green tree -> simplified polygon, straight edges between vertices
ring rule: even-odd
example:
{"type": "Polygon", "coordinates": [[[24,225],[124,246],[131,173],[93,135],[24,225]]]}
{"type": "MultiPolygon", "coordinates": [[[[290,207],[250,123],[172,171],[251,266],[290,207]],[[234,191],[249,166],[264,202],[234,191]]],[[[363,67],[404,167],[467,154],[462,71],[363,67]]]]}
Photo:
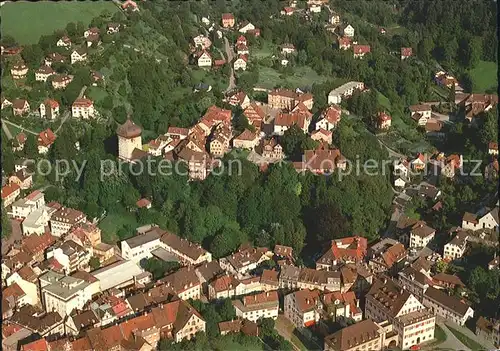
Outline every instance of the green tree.
{"type": "Polygon", "coordinates": [[[89,261],[89,265],[91,268],[91,270],[95,270],[99,268],[100,268],[100,262],[98,257],[94,256],[93,255],[89,261]]]}

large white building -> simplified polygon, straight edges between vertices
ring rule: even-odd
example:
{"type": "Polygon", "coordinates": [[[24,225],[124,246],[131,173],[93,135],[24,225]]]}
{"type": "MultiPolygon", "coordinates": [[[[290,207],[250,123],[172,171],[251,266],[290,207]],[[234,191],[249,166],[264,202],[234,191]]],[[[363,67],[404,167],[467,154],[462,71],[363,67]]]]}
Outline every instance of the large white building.
{"type": "Polygon", "coordinates": [[[244,318],[254,322],[260,319],[268,318],[277,319],[279,308],[279,300],[277,291],[271,291],[243,297],[243,302],[239,300],[234,300],[233,305],[235,309],[237,317],[244,318]]]}
{"type": "Polygon", "coordinates": [[[498,231],[499,227],[499,221],[498,212],[500,208],[496,207],[492,209],[487,208],[483,208],[482,210],[475,214],[470,213],[466,212],[463,217],[462,222],[462,228],[468,230],[476,231],[482,229],[489,229],[493,230],[498,231]]]}
{"type": "Polygon", "coordinates": [[[419,220],[412,228],[410,232],[410,241],[409,248],[421,248],[426,247],[429,243],[435,236],[435,229],[428,226],[423,222],[419,220]]]}
{"type": "Polygon", "coordinates": [[[109,265],[92,272],[91,275],[96,278],[100,281],[101,291],[105,291],[112,288],[119,288],[128,286],[133,285],[135,281],[135,277],[141,275],[144,271],[138,264],[133,261],[127,260],[122,260],[109,265]]]}
{"type": "Polygon", "coordinates": [[[20,199],[16,201],[12,204],[12,217],[19,219],[23,219],[27,217],[30,213],[38,209],[41,209],[45,207],[45,200],[44,195],[41,191],[36,190],[24,198],[20,199]]]}
{"type": "Polygon", "coordinates": [[[62,207],[52,215],[50,220],[50,224],[52,235],[59,237],[66,233],[75,225],[79,223],[85,223],[87,220],[85,215],[83,212],[70,208],[62,207]]]}
{"type": "Polygon", "coordinates": [[[448,243],[444,245],[444,253],[443,258],[452,260],[461,258],[465,252],[467,245],[468,233],[464,231],[459,231],[453,239],[448,243]]]}
{"type": "Polygon", "coordinates": [[[334,89],[329,93],[328,98],[328,104],[341,104],[342,98],[346,98],[351,96],[354,92],[354,91],[358,90],[362,91],[365,87],[363,82],[359,82],[351,81],[340,86],[334,89]]]}
{"type": "Polygon", "coordinates": [[[153,230],[144,234],[140,234],[128,239],[121,242],[121,247],[122,257],[127,260],[131,260],[137,263],[143,259],[152,257],[152,251],[160,247],[160,242],[161,234],[159,230],[153,230]]]}
{"type": "Polygon", "coordinates": [[[186,300],[191,299],[196,300],[200,299],[201,291],[201,284],[197,276],[194,268],[188,266],[181,268],[177,271],[169,275],[162,279],[162,282],[166,282],[167,286],[171,287],[181,300],[186,300]]]}
{"type": "Polygon", "coordinates": [[[96,291],[94,285],[99,283],[98,281],[94,283],[90,283],[82,279],[67,276],[51,271],[49,271],[39,277],[42,299],[46,310],[58,312],[62,316],[64,317],[68,315],[75,309],[82,309],[86,302],[92,299],[92,291],[96,291]]]}

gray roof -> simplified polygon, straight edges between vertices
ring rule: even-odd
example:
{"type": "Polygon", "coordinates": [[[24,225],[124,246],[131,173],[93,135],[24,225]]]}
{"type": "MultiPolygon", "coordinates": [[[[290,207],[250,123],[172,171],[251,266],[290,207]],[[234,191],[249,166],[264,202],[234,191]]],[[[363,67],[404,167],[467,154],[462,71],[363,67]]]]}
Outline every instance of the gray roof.
{"type": "Polygon", "coordinates": [[[142,273],[143,271],[136,263],[132,261],[127,261],[125,260],[116,262],[110,265],[97,270],[91,273],[94,277],[100,280],[101,286],[101,291],[104,291],[113,287],[115,287],[133,279],[135,275],[136,276],[142,273]]]}
{"type": "Polygon", "coordinates": [[[158,231],[154,230],[153,230],[143,234],[142,234],[126,240],[123,242],[127,243],[130,248],[134,248],[145,244],[152,241],[160,239],[161,235],[158,231]]]}
{"type": "Polygon", "coordinates": [[[43,290],[44,290],[64,300],[68,300],[72,297],[78,292],[84,289],[91,284],[82,279],[75,278],[70,276],[64,276],[64,277],[53,283],[44,287],[43,290]]]}

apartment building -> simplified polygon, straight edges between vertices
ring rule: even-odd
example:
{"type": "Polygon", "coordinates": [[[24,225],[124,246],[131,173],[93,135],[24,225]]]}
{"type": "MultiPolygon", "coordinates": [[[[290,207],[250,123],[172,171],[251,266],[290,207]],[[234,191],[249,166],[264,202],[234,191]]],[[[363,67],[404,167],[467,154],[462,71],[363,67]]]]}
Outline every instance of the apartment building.
{"type": "Polygon", "coordinates": [[[347,98],[351,96],[356,91],[362,91],[366,88],[363,82],[351,81],[336,88],[331,91],[328,96],[328,104],[335,104],[339,105],[343,98],[347,98]]]}
{"type": "Polygon", "coordinates": [[[412,228],[410,232],[410,239],[409,248],[421,248],[426,247],[435,236],[435,229],[432,228],[426,225],[426,223],[422,221],[418,221],[412,228]]]}
{"type": "Polygon", "coordinates": [[[326,337],[324,341],[324,351],[348,351],[371,350],[384,350],[384,338],[385,336],[384,329],[372,320],[370,318],[343,328],[337,332],[326,337]]]}
{"type": "Polygon", "coordinates": [[[317,323],[320,319],[320,311],[322,307],[320,299],[320,292],[316,290],[303,289],[286,295],[284,301],[284,315],[298,328],[311,326],[317,323]]]}
{"type": "Polygon", "coordinates": [[[92,256],[92,250],[88,248],[85,248],[72,240],[66,240],[68,241],[60,242],[51,248],[47,249],[46,255],[47,259],[54,257],[62,266],[66,274],[69,274],[79,270],[89,271],[89,262],[92,256]]]}
{"type": "Polygon", "coordinates": [[[74,226],[79,223],[86,222],[87,220],[85,215],[83,212],[70,208],[62,207],[52,215],[50,220],[50,224],[52,235],[59,237],[66,233],[74,226]]]}
{"type": "Polygon", "coordinates": [[[279,303],[278,295],[277,291],[272,291],[270,292],[265,292],[254,295],[243,297],[243,300],[236,300],[232,301],[237,317],[244,318],[254,322],[262,318],[271,318],[275,319],[278,317],[279,303]]]}
{"type": "Polygon", "coordinates": [[[146,258],[150,258],[153,256],[151,252],[157,248],[161,247],[161,240],[160,240],[162,233],[158,228],[155,229],[143,234],[139,234],[129,239],[120,242],[122,254],[123,259],[131,260],[137,263],[146,258]]]}
{"type": "Polygon", "coordinates": [[[92,298],[91,292],[94,288],[91,283],[81,279],[63,275],[52,271],[48,271],[39,277],[42,298],[46,311],[56,311],[63,317],[68,316],[73,309],[82,309],[85,304],[92,298]]]}
{"type": "Polygon", "coordinates": [[[260,263],[265,261],[271,259],[273,255],[271,251],[268,248],[260,247],[255,248],[249,247],[247,248],[242,248],[235,253],[229,256],[219,259],[219,263],[222,269],[231,273],[235,275],[240,279],[244,278],[248,272],[256,268],[260,263]]]}
{"type": "Polygon", "coordinates": [[[165,282],[167,286],[171,288],[182,300],[186,300],[191,299],[196,300],[200,299],[201,291],[201,284],[198,278],[193,267],[187,266],[181,268],[173,273],[166,276],[166,277],[161,279],[161,282],[165,282]]]}
{"type": "Polygon", "coordinates": [[[311,111],[313,104],[313,95],[309,93],[296,92],[292,90],[284,89],[275,89],[268,93],[268,103],[269,107],[279,109],[284,109],[290,111],[296,107],[301,101],[307,109],[311,111]]]}
{"type": "Polygon", "coordinates": [[[462,326],[463,326],[468,319],[474,317],[474,310],[464,301],[456,296],[450,295],[446,292],[430,286],[424,293],[423,302],[424,305],[438,315],[444,318],[452,321],[462,326]]]}
{"type": "Polygon", "coordinates": [[[232,275],[226,275],[228,274],[215,278],[208,286],[208,297],[210,300],[224,298],[231,298],[243,294],[243,286],[239,280],[232,275]]]}
{"type": "Polygon", "coordinates": [[[452,260],[461,258],[465,252],[467,245],[468,238],[469,234],[465,231],[459,231],[453,238],[450,242],[444,245],[444,251],[443,258],[448,260],[452,260]]]}

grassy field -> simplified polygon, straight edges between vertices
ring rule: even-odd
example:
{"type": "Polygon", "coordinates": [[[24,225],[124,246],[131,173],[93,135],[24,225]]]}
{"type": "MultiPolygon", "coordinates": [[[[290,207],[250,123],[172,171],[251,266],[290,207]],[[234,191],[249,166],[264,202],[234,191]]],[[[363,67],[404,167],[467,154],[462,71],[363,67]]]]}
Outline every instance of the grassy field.
{"type": "Polygon", "coordinates": [[[88,97],[93,100],[96,101],[101,101],[108,96],[108,93],[103,89],[99,87],[90,86],[85,92],[87,96],[88,97]]]}
{"type": "Polygon", "coordinates": [[[91,20],[99,15],[104,11],[112,13],[118,10],[117,6],[111,1],[91,1],[51,2],[47,1],[33,2],[23,2],[9,2],[1,7],[0,12],[2,19],[0,28],[2,35],[10,35],[16,39],[20,44],[32,44],[38,42],[40,36],[52,34],[55,30],[64,29],[69,22],[76,22],[81,21],[85,25],[89,25],[91,20]]]}
{"type": "Polygon", "coordinates": [[[472,350],[482,350],[486,348],[482,346],[482,345],[471,339],[467,336],[455,329],[447,325],[448,329],[453,333],[455,337],[461,341],[464,345],[472,350]]]}
{"type": "Polygon", "coordinates": [[[135,229],[138,225],[134,215],[128,212],[122,212],[124,213],[109,214],[99,223],[99,227],[102,231],[102,241],[109,244],[115,244],[119,239],[117,235],[117,231],[125,225],[129,225],[135,229]]]}
{"type": "Polygon", "coordinates": [[[289,85],[294,88],[310,86],[311,87],[314,83],[322,83],[328,80],[333,80],[333,77],[322,76],[318,75],[314,70],[308,67],[298,67],[294,69],[294,75],[283,75],[272,68],[261,66],[259,68],[259,80],[256,86],[264,88],[271,89],[278,85],[289,85]]]}
{"type": "Polygon", "coordinates": [[[473,81],[473,92],[483,93],[487,90],[496,90],[498,85],[497,78],[497,64],[494,62],[480,61],[477,66],[473,70],[469,71],[473,81]]]}

